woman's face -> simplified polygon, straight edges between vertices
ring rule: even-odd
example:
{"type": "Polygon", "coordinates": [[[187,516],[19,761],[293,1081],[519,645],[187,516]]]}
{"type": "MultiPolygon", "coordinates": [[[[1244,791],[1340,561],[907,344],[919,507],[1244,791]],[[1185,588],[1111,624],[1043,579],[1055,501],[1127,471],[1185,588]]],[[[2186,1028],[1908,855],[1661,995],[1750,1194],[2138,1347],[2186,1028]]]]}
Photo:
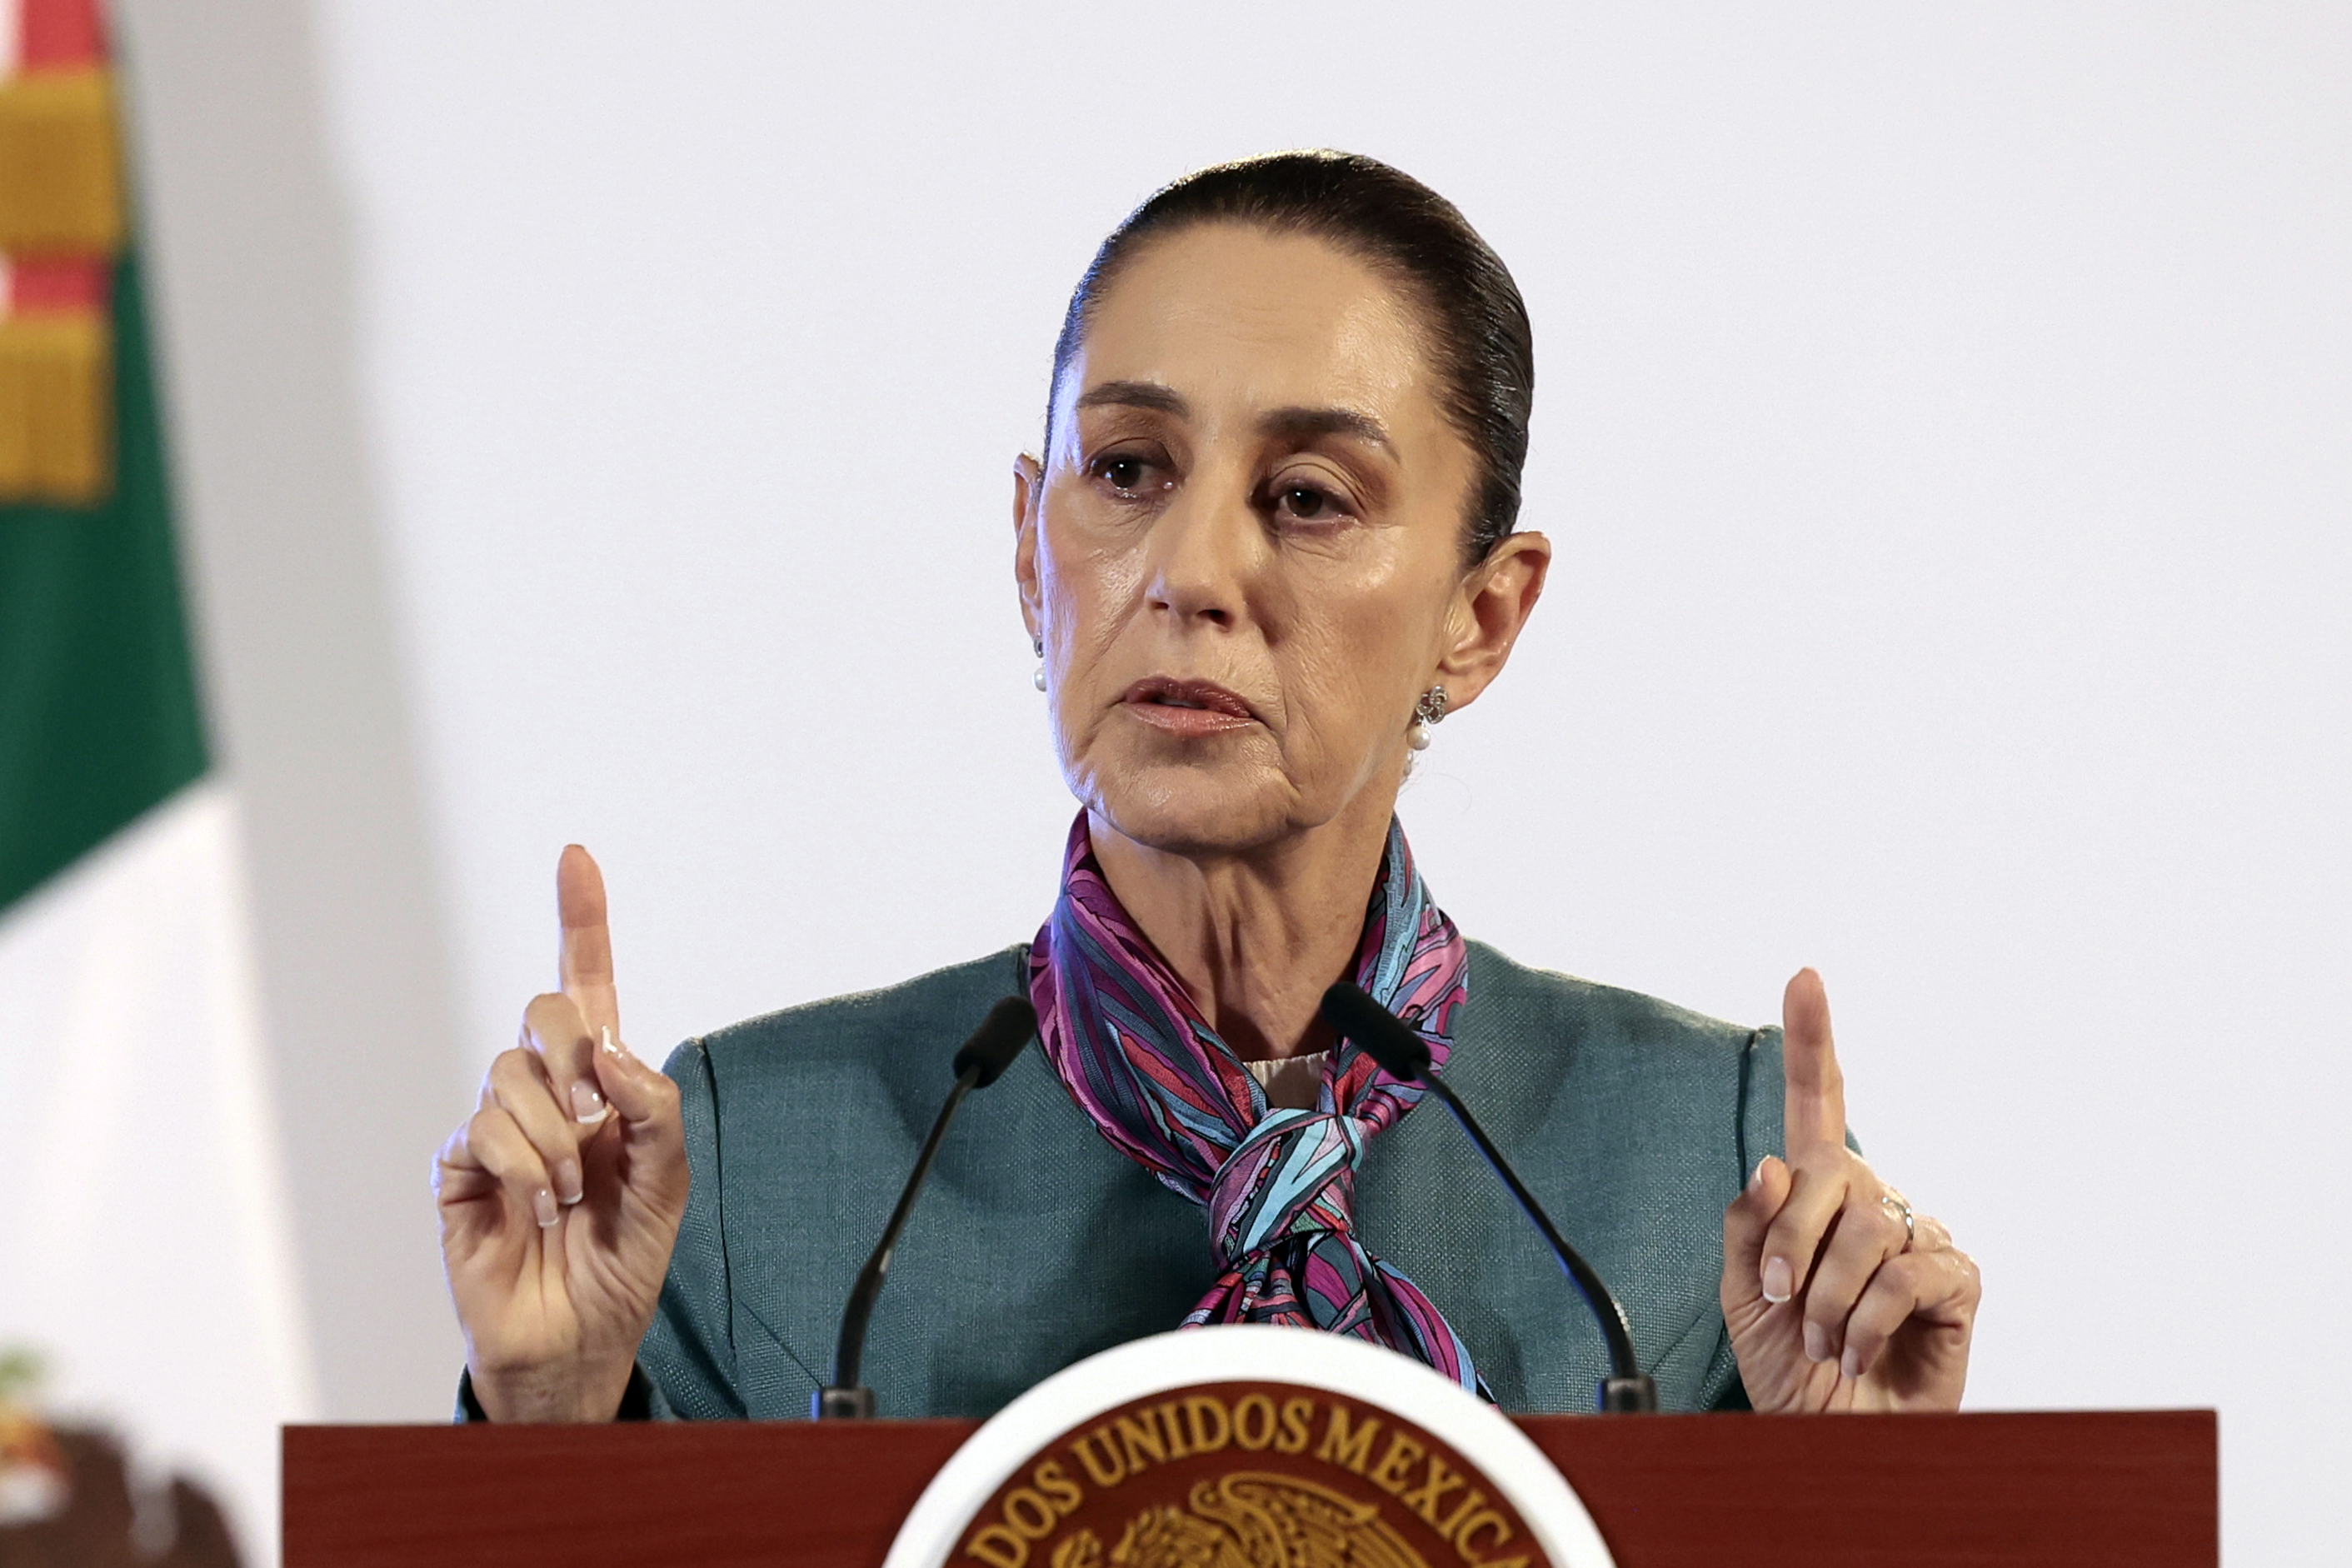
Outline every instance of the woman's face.
{"type": "Polygon", "coordinates": [[[1549,547],[1536,535],[1516,535],[1465,574],[1462,547],[1475,458],[1443,413],[1412,304],[1377,271],[1326,241],[1215,224],[1150,241],[1116,274],[1058,387],[1044,462],[1023,458],[1016,477],[1017,575],[1031,631],[1044,637],[1053,723],[1064,774],[1080,801],[1130,839],[1182,855],[1245,852],[1354,813],[1384,825],[1401,779],[1416,699],[1440,682],[1458,709],[1493,679],[1538,590],[1549,547]]]}

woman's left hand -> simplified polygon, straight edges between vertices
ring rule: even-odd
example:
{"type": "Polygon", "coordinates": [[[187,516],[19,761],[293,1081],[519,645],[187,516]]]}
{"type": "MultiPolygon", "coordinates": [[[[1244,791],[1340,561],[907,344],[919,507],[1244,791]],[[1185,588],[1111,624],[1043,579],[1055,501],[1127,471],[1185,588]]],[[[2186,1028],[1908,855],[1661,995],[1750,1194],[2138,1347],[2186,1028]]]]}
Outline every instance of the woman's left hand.
{"type": "Polygon", "coordinates": [[[1784,997],[1785,1144],[1790,1158],[1765,1157],[1726,1214],[1721,1306],[1750,1403],[1758,1412],[1950,1411],[1959,1405],[1981,1285],[1979,1269],[1937,1220],[1916,1213],[1847,1146],[1842,1076],[1834,1053],[1825,994],[1818,974],[1807,968],[1791,979],[1784,997]]]}

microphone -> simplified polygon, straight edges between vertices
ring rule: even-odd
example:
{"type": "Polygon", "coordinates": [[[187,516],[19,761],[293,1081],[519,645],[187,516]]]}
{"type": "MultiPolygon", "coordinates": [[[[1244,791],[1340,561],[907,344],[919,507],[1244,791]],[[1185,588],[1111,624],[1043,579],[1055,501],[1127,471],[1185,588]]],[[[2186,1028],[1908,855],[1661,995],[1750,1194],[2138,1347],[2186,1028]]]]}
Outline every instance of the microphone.
{"type": "Polygon", "coordinates": [[[1323,1016],[1341,1036],[1360,1045],[1390,1076],[1402,1081],[1422,1083],[1443,1101],[1550,1247],[1594,1317],[1607,1343],[1612,1372],[1599,1385],[1599,1407],[1604,1413],[1644,1413],[1657,1410],[1655,1381],[1640,1371],[1625,1311],[1590,1264],[1561,1237],[1550,1219],[1454,1090],[1431,1069],[1431,1052],[1422,1038],[1360,987],[1344,981],[1328,987],[1320,1003],[1323,1016]]]}
{"type": "Polygon", "coordinates": [[[1010,995],[997,1003],[951,1060],[955,1080],[922,1147],[877,1245],[858,1273],[842,1316],[832,1384],[812,1394],[812,1418],[873,1418],[877,1412],[874,1391],[859,1383],[860,1365],[869,1319],[884,1286],[899,1235],[909,1216],[945,1135],[962,1101],[971,1090],[992,1085],[1021,1053],[1036,1029],[1036,1014],[1026,998],[1010,995]]]}

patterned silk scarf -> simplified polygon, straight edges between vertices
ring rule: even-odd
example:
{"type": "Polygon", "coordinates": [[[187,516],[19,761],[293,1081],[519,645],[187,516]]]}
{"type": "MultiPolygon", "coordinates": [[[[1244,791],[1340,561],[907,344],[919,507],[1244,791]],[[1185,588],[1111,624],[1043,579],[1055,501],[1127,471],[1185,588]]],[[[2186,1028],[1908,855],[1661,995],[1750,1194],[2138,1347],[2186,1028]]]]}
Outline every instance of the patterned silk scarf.
{"type": "MultiPolygon", "coordinates": [[[[1314,1110],[1270,1109],[1263,1089],[1202,1016],[1175,975],[1113,895],[1095,858],[1083,811],[1069,836],[1062,894],[1031,952],[1030,990],[1045,1049],[1071,1094],[1107,1140],[1178,1194],[1205,1207],[1219,1278],[1183,1325],[1246,1321],[1316,1327],[1370,1340],[1421,1360],[1470,1390],[1480,1387],[1467,1350],[1429,1299],[1403,1275],[1367,1252],[1353,1235],[1353,1174],[1370,1138],[1412,1109],[1425,1091],[1388,1078],[1352,1040],[1332,1050],[1314,1110]]],[[[1465,997],[1466,946],[1418,878],[1400,827],[1392,821],[1354,969],[1355,982],[1421,1035],[1440,1067],[1448,1058],[1453,1014],[1465,997]]]]}

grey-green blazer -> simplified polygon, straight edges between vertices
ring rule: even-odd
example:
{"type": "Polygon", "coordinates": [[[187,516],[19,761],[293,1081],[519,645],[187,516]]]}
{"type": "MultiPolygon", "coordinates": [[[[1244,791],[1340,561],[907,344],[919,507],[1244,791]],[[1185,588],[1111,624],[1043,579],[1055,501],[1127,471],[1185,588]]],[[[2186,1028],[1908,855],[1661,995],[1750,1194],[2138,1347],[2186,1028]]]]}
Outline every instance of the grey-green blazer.
{"type": "MultiPolygon", "coordinates": [[[[882,990],[781,1011],[684,1044],[666,1068],[680,1086],[693,1189],[657,1316],[640,1354],[667,1414],[707,1418],[806,1416],[813,1390],[829,1379],[840,1308],[948,1088],[951,1053],[997,999],[1026,988],[1024,946],[882,990]]],[[[1622,1300],[1664,1408],[1688,1410],[1739,1402],[1738,1373],[1718,1306],[1722,1213],[1757,1159],[1781,1149],[1780,1035],[1715,1022],[1641,995],[1520,965],[1475,942],[1447,1075],[1559,1224],[1622,1300]]],[[[1115,1151],[1079,1110],[1037,1048],[963,1108],[901,1244],[872,1326],[863,1370],[885,1416],[986,1415],[1053,1372],[1104,1348],[1176,1326],[1215,1278],[1202,1213],[1115,1151]]],[[[1589,1411],[1606,1362],[1601,1335],[1540,1240],[1441,1108],[1427,1102],[1372,1142],[1357,1181],[1359,1237],[1418,1284],[1447,1316],[1505,1408],[1527,1411],[1589,1411]]]]}

